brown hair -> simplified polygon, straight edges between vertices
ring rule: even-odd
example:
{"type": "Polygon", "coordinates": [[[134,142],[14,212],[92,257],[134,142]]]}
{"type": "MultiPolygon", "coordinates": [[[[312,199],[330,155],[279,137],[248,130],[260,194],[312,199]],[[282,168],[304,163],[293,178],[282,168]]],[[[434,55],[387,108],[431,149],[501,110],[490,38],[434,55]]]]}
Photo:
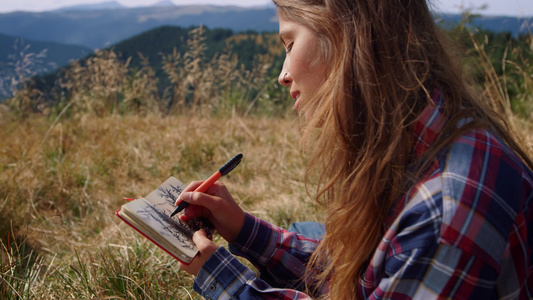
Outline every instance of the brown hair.
{"type": "Polygon", "coordinates": [[[451,56],[441,30],[436,26],[425,0],[274,0],[280,16],[308,27],[317,33],[322,46],[322,55],[328,63],[328,77],[314,98],[305,104],[314,111],[302,135],[302,145],[311,145],[306,180],[314,170],[320,170],[316,201],[325,205],[327,213],[325,237],[311,258],[310,267],[321,270],[317,279],[320,285],[329,284],[329,294],[324,296],[334,299],[355,299],[358,281],[385,231],[385,219],[395,202],[410,186],[406,169],[416,163],[415,175],[420,175],[437,152],[447,146],[461,133],[473,127],[492,128],[532,166],[530,161],[509,133],[504,121],[495,113],[490,104],[482,102],[469,86],[457,61],[451,56]],[[412,145],[412,125],[421,112],[431,101],[431,89],[439,88],[444,100],[444,114],[451,118],[442,134],[420,161],[414,161],[412,145]],[[457,131],[457,122],[464,117],[472,118],[473,122],[457,131]]]}

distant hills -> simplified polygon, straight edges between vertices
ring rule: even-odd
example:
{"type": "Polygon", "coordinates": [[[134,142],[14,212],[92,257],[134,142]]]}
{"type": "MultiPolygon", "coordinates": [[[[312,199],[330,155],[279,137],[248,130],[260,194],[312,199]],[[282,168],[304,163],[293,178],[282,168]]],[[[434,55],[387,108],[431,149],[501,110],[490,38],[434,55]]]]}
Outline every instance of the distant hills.
{"type": "MultiPolygon", "coordinates": [[[[270,75],[275,77],[281,68],[285,56],[285,52],[280,44],[277,33],[257,33],[253,32],[245,33],[235,33],[231,30],[218,28],[212,29],[206,28],[203,35],[205,46],[203,53],[203,63],[208,63],[221,54],[227,54],[231,55],[239,69],[244,74],[257,66],[257,55],[268,56],[269,67],[267,71],[270,75]]],[[[139,54],[144,57],[158,79],[159,87],[163,90],[168,84],[168,76],[162,68],[162,55],[167,55],[172,53],[174,49],[182,56],[181,64],[185,61],[184,54],[188,49],[187,41],[191,38],[191,31],[194,27],[187,28],[172,26],[162,26],[137,35],[113,45],[111,48],[121,61],[129,61],[129,70],[138,70],[143,67],[139,54]]],[[[43,99],[54,101],[51,92],[59,88],[56,84],[56,80],[62,76],[69,66],[49,73],[34,77],[33,87],[42,92],[43,99]]],[[[85,65],[87,60],[95,55],[91,54],[80,59],[80,65],[85,65]]],[[[0,92],[0,104],[3,96],[0,92]]]]}
{"type": "Polygon", "coordinates": [[[16,58],[15,56],[27,55],[31,53],[36,54],[46,51],[46,56],[42,59],[41,64],[49,67],[53,70],[55,68],[65,66],[73,59],[77,59],[92,53],[94,51],[87,47],[76,45],[61,44],[56,42],[38,41],[0,34],[0,68],[13,62],[16,58]]]}
{"type": "MultiPolygon", "coordinates": [[[[111,47],[124,61],[131,57],[130,67],[141,67],[140,53],[149,60],[150,64],[158,74],[160,70],[162,58],[161,54],[168,54],[172,53],[174,48],[183,56],[187,48],[187,42],[190,38],[189,34],[192,27],[187,28],[172,26],[162,26],[140,34],[115,44],[111,47]]],[[[228,48],[232,54],[237,56],[240,63],[247,69],[251,69],[254,62],[254,56],[270,54],[274,57],[279,59],[284,57],[284,52],[277,35],[273,33],[261,33],[237,34],[230,30],[218,28],[212,29],[206,28],[203,35],[205,39],[206,50],[204,50],[205,62],[210,61],[214,56],[225,53],[228,48]],[[277,51],[271,49],[275,47],[277,51]]]]}
{"type": "MultiPolygon", "coordinates": [[[[105,2],[91,4],[86,4],[69,6],[55,10],[58,11],[70,11],[83,10],[87,11],[92,10],[119,9],[129,9],[125,6],[116,1],[109,1],[105,2]]],[[[177,6],[170,0],[161,0],[149,6],[142,6],[136,8],[157,7],[170,7],[177,6]]]]}
{"type": "MultiPolygon", "coordinates": [[[[158,51],[171,49],[175,46],[183,50],[183,39],[190,28],[203,25],[211,29],[224,29],[212,32],[220,37],[219,42],[235,33],[258,32],[277,32],[278,24],[275,8],[271,6],[259,7],[249,7],[202,5],[177,6],[167,0],[162,0],[149,7],[128,8],[115,1],[89,5],[77,5],[42,13],[16,12],[0,14],[0,85],[3,75],[13,73],[9,56],[18,55],[13,47],[18,43],[19,47],[27,46],[26,53],[39,53],[46,49],[46,55],[41,63],[42,67],[38,74],[66,65],[70,60],[84,57],[93,53],[94,49],[113,47],[127,57],[131,56],[134,60],[138,59],[137,51],[154,54],[149,57],[156,64],[160,58],[158,51]],[[152,29],[168,27],[181,27],[179,34],[168,29],[152,29]],[[169,33],[179,35],[174,38],[169,33]]],[[[507,31],[516,36],[521,32],[533,32],[533,17],[528,18],[482,16],[474,18],[472,25],[495,32],[507,31]]],[[[462,15],[435,15],[438,22],[444,26],[451,26],[461,21],[462,15]]],[[[240,58],[248,56],[247,65],[249,65],[252,53],[256,50],[240,54],[240,58]]],[[[255,45],[250,42],[235,47],[254,49],[255,45]]],[[[216,47],[210,46],[218,51],[223,43],[219,43],[216,47]]],[[[218,41],[215,36],[210,43],[218,41]]]]}
{"type": "MultiPolygon", "coordinates": [[[[480,16],[473,18],[471,25],[469,24],[470,27],[481,28],[488,31],[492,31],[496,33],[503,32],[509,32],[515,37],[522,33],[533,32],[533,17],[523,18],[504,16],[480,16]]],[[[443,22],[449,25],[444,26],[450,26],[461,22],[462,16],[457,14],[444,14],[436,16],[437,22],[442,24],[443,22]]]]}
{"type": "MultiPolygon", "coordinates": [[[[165,25],[185,27],[204,25],[210,28],[221,28],[230,29],[236,32],[241,32],[250,30],[260,32],[275,32],[278,28],[275,8],[270,6],[264,7],[250,7],[199,5],[177,6],[168,0],[164,0],[148,7],[140,7],[132,8],[126,7],[115,1],[101,3],[93,5],[82,5],[67,7],[58,10],[38,13],[22,12],[16,12],[0,14],[0,33],[32,40],[78,45],[94,49],[101,49],[151,29],[165,25]]],[[[523,25],[526,20],[533,25],[533,17],[526,19],[519,19],[515,17],[494,17],[480,17],[474,20],[475,25],[497,32],[502,31],[509,31],[515,36],[526,30],[523,25]]],[[[436,18],[457,22],[462,17],[459,15],[443,15],[436,18]]]]}
{"type": "Polygon", "coordinates": [[[77,11],[81,11],[86,10],[84,11],[95,10],[120,9],[125,9],[126,7],[116,1],[107,1],[109,2],[105,2],[93,4],[84,4],[80,5],[68,6],[54,11],[57,11],[55,12],[77,11]]]}
{"type": "Polygon", "coordinates": [[[160,3],[155,6],[136,8],[126,8],[116,5],[113,1],[96,6],[76,6],[54,11],[40,13],[18,12],[0,14],[0,33],[13,36],[22,37],[27,39],[79,45],[94,49],[97,48],[101,49],[151,29],[166,25],[186,27],[203,25],[212,28],[224,28],[239,32],[250,30],[261,32],[266,31],[277,31],[278,27],[275,9],[270,7],[247,8],[232,6],[195,5],[187,6],[171,6],[160,3]]]}

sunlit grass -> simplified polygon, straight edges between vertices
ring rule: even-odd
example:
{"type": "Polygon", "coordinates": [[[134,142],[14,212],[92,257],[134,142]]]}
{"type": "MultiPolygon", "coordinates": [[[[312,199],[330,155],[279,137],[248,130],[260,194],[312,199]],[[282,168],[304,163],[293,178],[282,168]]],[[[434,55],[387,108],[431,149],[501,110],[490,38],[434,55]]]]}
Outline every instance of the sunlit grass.
{"type": "Polygon", "coordinates": [[[41,298],[83,298],[115,296],[119,298],[160,298],[197,299],[192,290],[191,277],[178,270],[175,261],[160,249],[147,242],[128,226],[121,223],[113,214],[124,202],[123,198],[146,195],[169,176],[173,175],[186,182],[205,178],[229,158],[238,153],[244,153],[242,164],[222,180],[245,209],[284,227],[291,221],[320,218],[306,195],[302,181],[304,160],[298,146],[299,128],[297,118],[238,117],[218,118],[149,115],[144,117],[111,115],[103,118],[87,116],[78,120],[65,120],[54,125],[45,117],[36,117],[14,126],[11,120],[0,119],[2,144],[0,152],[0,188],[4,203],[2,213],[10,218],[0,220],[1,228],[13,228],[14,235],[26,235],[25,244],[36,249],[32,255],[38,257],[21,280],[32,283],[33,288],[25,290],[12,279],[20,275],[2,270],[2,281],[11,280],[4,290],[41,298]],[[44,266],[49,269],[45,278],[41,278],[44,266]]]}

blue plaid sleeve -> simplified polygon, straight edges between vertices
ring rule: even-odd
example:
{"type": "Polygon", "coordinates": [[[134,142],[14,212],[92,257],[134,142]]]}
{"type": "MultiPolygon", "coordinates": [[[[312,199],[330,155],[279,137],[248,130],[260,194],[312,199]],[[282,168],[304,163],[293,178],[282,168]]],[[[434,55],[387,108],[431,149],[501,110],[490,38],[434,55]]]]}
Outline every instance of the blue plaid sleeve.
{"type": "Polygon", "coordinates": [[[309,297],[302,292],[305,286],[302,280],[305,274],[306,263],[320,240],[308,239],[295,233],[290,232],[270,224],[247,213],[244,225],[235,242],[230,245],[230,251],[249,260],[259,270],[260,278],[252,271],[242,264],[224,248],[219,248],[204,265],[195,280],[194,289],[207,299],[308,299],[309,297]]]}
{"type": "Polygon", "coordinates": [[[205,264],[198,274],[193,286],[194,290],[203,296],[208,299],[219,299],[230,298],[241,293],[248,281],[255,279],[255,274],[239,262],[222,247],[215,252],[205,264]]]}
{"type": "Polygon", "coordinates": [[[271,299],[296,300],[309,299],[308,296],[295,290],[278,288],[273,288],[264,281],[256,277],[255,273],[242,264],[224,248],[220,247],[208,260],[200,271],[194,283],[194,290],[207,299],[271,299]]]}
{"type": "Polygon", "coordinates": [[[305,277],[306,265],[310,257],[318,245],[319,240],[306,238],[302,235],[287,231],[255,217],[247,214],[244,225],[235,243],[231,244],[229,249],[234,254],[246,258],[259,270],[261,278],[273,286],[294,289],[302,291],[305,287],[302,279],[305,277]]]}

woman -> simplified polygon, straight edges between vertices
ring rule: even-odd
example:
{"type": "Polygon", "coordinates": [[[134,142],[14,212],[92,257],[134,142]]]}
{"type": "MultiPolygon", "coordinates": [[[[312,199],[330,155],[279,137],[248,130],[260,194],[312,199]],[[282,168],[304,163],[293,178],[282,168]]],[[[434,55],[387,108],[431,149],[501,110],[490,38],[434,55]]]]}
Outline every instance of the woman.
{"type": "Polygon", "coordinates": [[[230,245],[230,251],[251,261],[260,271],[260,278],[223,248],[213,244],[201,231],[193,237],[201,253],[190,266],[180,266],[196,276],[194,289],[207,298],[270,299],[303,299],[309,297],[336,299],[397,299],[464,298],[477,299],[508,298],[531,299],[533,294],[533,199],[533,181],[532,164],[507,127],[504,120],[467,85],[458,65],[449,52],[424,0],[273,0],[278,8],[281,40],[287,52],[279,83],[290,88],[297,110],[305,117],[307,125],[302,135],[303,145],[310,146],[308,174],[320,174],[317,201],[322,204],[327,214],[325,235],[322,240],[312,239],[276,227],[245,213],[235,202],[223,184],[218,183],[205,193],[190,193],[200,182],[191,183],[179,200],[191,203],[182,220],[202,216],[208,217],[230,245]]]}

